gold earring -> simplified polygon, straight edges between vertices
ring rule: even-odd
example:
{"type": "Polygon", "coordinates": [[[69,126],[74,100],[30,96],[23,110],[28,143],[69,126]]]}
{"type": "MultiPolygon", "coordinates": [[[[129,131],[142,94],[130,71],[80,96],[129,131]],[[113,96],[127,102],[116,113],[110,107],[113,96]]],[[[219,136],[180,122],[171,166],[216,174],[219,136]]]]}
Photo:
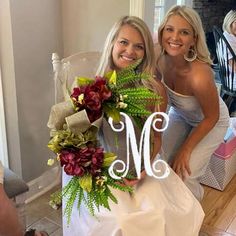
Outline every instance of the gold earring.
{"type": "Polygon", "coordinates": [[[184,54],[184,59],[189,62],[193,62],[197,57],[197,52],[196,52],[194,47],[192,48],[190,48],[187,54],[188,55],[184,54]]]}

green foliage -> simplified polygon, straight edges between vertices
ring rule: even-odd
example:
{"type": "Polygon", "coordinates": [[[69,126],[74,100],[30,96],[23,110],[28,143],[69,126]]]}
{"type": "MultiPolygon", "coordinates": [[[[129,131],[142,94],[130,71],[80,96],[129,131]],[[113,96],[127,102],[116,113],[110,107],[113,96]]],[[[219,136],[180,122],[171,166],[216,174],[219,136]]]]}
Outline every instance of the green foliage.
{"type": "Polygon", "coordinates": [[[93,126],[94,127],[92,127],[83,133],[80,132],[76,134],[72,132],[72,131],[68,129],[64,130],[60,130],[56,131],[52,139],[49,141],[48,146],[49,149],[56,153],[58,153],[64,148],[71,147],[80,148],[85,147],[88,142],[96,143],[97,142],[97,138],[96,136],[97,132],[97,128],[93,126]]]}
{"type": "Polygon", "coordinates": [[[91,215],[94,216],[97,209],[99,212],[99,207],[102,206],[107,209],[110,210],[109,200],[117,204],[118,202],[116,198],[112,193],[111,189],[119,189],[119,190],[132,193],[133,192],[133,188],[123,184],[123,181],[119,181],[112,179],[108,173],[108,168],[106,167],[103,171],[104,176],[99,176],[97,179],[93,178],[92,181],[92,187],[90,192],[86,191],[81,184],[79,177],[73,176],[66,186],[61,190],[63,191],[58,191],[51,195],[51,201],[57,201],[62,202],[62,197],[66,199],[66,203],[64,213],[67,219],[67,223],[69,226],[71,217],[73,205],[77,202],[77,208],[79,211],[82,204],[86,206],[91,215]]]}
{"type": "Polygon", "coordinates": [[[120,116],[117,114],[121,111],[132,117],[136,117],[135,118],[135,121],[139,122],[136,124],[139,126],[141,125],[140,120],[136,118],[137,117],[142,117],[144,118],[151,114],[149,106],[152,105],[161,104],[161,97],[157,94],[150,90],[142,84],[142,80],[146,80],[150,77],[145,73],[139,73],[135,70],[141,62],[139,59],[139,61],[124,69],[112,75],[117,77],[112,80],[117,82],[114,84],[109,84],[109,88],[111,89],[112,93],[112,102],[104,106],[104,111],[107,117],[112,117],[115,122],[120,121],[120,116]],[[118,106],[120,102],[121,106],[118,106]]]}
{"type": "MultiPolygon", "coordinates": [[[[106,118],[112,117],[115,123],[120,121],[120,113],[121,111],[132,117],[138,127],[142,128],[145,118],[151,114],[150,107],[161,103],[161,97],[143,86],[142,82],[150,77],[144,73],[138,73],[136,70],[137,66],[141,63],[141,59],[138,62],[116,73],[115,71],[107,73],[106,77],[108,82],[107,86],[111,91],[112,97],[101,105],[106,118]]],[[[65,200],[65,207],[64,214],[67,218],[67,222],[69,225],[72,212],[73,205],[76,204],[79,211],[83,204],[87,208],[91,215],[95,216],[96,211],[98,211],[101,206],[109,210],[111,202],[117,203],[117,198],[112,194],[112,189],[117,189],[126,192],[131,193],[133,192],[133,188],[124,184],[122,180],[118,181],[110,176],[108,170],[111,164],[116,157],[114,153],[104,153],[104,158],[102,168],[99,176],[93,176],[87,173],[81,177],[73,176],[66,186],[61,191],[54,194],[53,193],[51,202],[55,204],[62,202],[63,197],[65,200]]],[[[98,147],[98,142],[97,138],[98,130],[96,127],[92,126],[84,132],[72,133],[65,125],[62,130],[55,131],[51,140],[49,141],[48,146],[54,153],[59,153],[66,148],[82,148],[91,145],[94,147],[98,147]]],[[[81,78],[77,78],[77,84],[80,86],[85,86],[90,84],[95,80],[79,77],[81,78]]],[[[125,177],[128,179],[135,179],[134,175],[130,173],[125,177]]]]}

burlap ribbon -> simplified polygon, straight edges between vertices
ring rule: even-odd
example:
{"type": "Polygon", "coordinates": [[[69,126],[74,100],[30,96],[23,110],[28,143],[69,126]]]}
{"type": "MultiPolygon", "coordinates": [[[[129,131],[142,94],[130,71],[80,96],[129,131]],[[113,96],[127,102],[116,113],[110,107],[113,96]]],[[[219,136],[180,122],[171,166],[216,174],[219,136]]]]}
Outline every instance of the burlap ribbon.
{"type": "Polygon", "coordinates": [[[49,118],[47,125],[51,130],[59,130],[63,129],[63,125],[66,123],[68,128],[74,133],[76,134],[80,132],[84,132],[91,126],[96,126],[98,129],[101,125],[103,116],[102,116],[98,119],[92,123],[90,122],[85,109],[78,112],[75,112],[71,100],[56,104],[52,106],[49,118]]]}

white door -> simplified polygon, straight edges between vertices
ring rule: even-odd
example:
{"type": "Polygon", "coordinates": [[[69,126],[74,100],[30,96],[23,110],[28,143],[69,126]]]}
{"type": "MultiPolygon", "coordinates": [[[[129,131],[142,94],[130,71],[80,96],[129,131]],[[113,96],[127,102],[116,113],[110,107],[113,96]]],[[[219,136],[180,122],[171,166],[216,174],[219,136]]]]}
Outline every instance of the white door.
{"type": "Polygon", "coordinates": [[[7,167],[8,167],[8,157],[7,146],[6,131],[5,120],[4,103],[3,92],[2,85],[1,70],[1,66],[0,68],[0,159],[4,166],[7,167]]]}

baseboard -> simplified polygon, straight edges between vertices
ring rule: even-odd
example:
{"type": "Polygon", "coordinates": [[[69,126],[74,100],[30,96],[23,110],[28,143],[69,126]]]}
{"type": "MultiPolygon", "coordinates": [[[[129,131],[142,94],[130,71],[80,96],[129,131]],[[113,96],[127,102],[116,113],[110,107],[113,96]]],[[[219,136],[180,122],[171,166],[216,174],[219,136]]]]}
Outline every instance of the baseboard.
{"type": "Polygon", "coordinates": [[[30,202],[39,197],[54,187],[60,184],[61,182],[61,168],[58,166],[55,167],[45,172],[40,176],[37,178],[27,183],[29,187],[29,190],[26,194],[26,198],[25,202],[26,204],[30,202]]]}

